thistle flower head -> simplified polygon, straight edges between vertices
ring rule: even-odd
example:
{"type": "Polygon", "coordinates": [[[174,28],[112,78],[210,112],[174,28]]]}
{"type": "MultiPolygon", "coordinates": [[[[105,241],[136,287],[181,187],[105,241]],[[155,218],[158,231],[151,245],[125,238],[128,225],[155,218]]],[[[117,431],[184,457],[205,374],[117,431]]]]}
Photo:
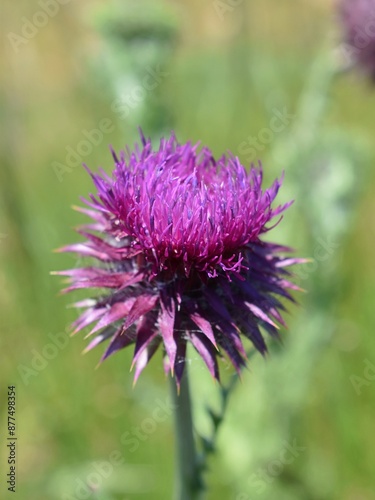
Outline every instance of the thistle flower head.
{"type": "Polygon", "coordinates": [[[349,46],[349,53],[354,62],[367,74],[375,81],[375,0],[342,0],[340,6],[342,19],[345,31],[346,42],[349,46]]]}
{"type": "Polygon", "coordinates": [[[134,343],[135,381],[159,346],[163,349],[165,370],[175,374],[178,385],[183,374],[187,343],[191,343],[202,358],[213,376],[219,378],[218,357],[225,353],[238,372],[245,363],[246,353],[242,340],[247,338],[263,354],[267,351],[263,331],[277,337],[278,323],[284,324],[280,311],[285,309],[277,296],[293,300],[288,289],[298,289],[290,282],[287,267],[299,261],[282,255],[289,252],[289,248],[261,241],[261,235],[270,229],[267,224],[291,204],[271,208],[281,184],[277,179],[268,190],[262,190],[262,168],[252,168],[248,173],[236,157],[230,154],[215,160],[210,150],[190,143],[179,144],[174,134],[167,140],[161,140],[159,150],[154,150],[150,141],[141,136],[142,144],[117,156],[113,151],[115,167],[112,177],[102,171],[91,174],[97,193],[84,201],[89,208],[78,209],[94,221],[78,230],[86,241],[64,247],[61,251],[75,252],[81,256],[93,258],[96,264],[57,273],[68,277],[70,285],[65,291],[93,288],[102,289],[98,297],[74,304],[85,309],[73,326],[75,332],[94,324],[88,335],[94,337],[86,351],[108,339],[109,343],[102,359],[134,343]]]}

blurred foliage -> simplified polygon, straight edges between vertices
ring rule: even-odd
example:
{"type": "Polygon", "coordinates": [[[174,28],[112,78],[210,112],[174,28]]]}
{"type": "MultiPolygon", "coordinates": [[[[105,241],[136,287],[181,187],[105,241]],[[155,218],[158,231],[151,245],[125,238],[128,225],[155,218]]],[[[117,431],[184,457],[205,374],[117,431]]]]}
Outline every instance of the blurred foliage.
{"type": "MultiPolygon", "coordinates": [[[[262,137],[261,130],[269,129],[275,108],[288,111],[295,117],[269,141],[261,142],[257,152],[264,165],[266,183],[285,170],[285,181],[279,200],[296,199],[281,223],[271,234],[273,240],[294,246],[298,253],[316,260],[296,271],[300,286],[308,292],[297,297],[301,304],[291,309],[288,332],[282,332],[283,345],[274,344],[266,360],[254,355],[241,383],[236,385],[219,432],[216,456],[210,456],[207,478],[210,499],[367,500],[375,499],[373,417],[375,409],[374,380],[366,376],[366,360],[375,365],[375,347],[371,337],[374,320],[375,273],[373,263],[375,236],[373,221],[375,177],[373,171],[374,91],[355,74],[337,74],[329,52],[340,45],[332,7],[326,2],[288,1],[243,2],[219,16],[214,2],[69,2],[16,51],[9,42],[9,32],[22,34],[24,23],[42,9],[37,1],[6,2],[2,4],[3,45],[1,49],[1,123],[0,216],[1,402],[8,384],[17,385],[18,484],[17,497],[33,500],[78,498],[76,490],[88,481],[92,483],[91,499],[109,500],[170,498],[174,464],[172,419],[168,407],[168,388],[158,355],[133,389],[130,373],[131,352],[124,351],[95,370],[101,350],[82,356],[86,341],[80,336],[69,339],[64,332],[76,314],[66,306],[71,299],[59,296],[60,282],[48,272],[77,264],[72,256],[51,253],[53,249],[78,238],[71,229],[85,219],[68,208],[93,189],[89,178],[79,164],[84,161],[93,169],[102,164],[108,172],[113,168],[108,143],[118,149],[136,140],[138,125],[155,138],[174,127],[180,140],[202,140],[218,154],[230,148],[246,163],[248,155],[240,145],[250,137],[262,137]],[[167,74],[155,89],[142,94],[134,106],[118,112],[113,101],[129,96],[141,84],[147,70],[160,65],[167,74]],[[112,125],[74,164],[68,161],[69,151],[80,151],[89,131],[98,130],[105,119],[112,125]],[[287,446],[293,446],[294,440],[302,449],[293,460],[279,463],[287,446]],[[156,424],[152,412],[161,406],[166,419],[156,424]],[[57,162],[68,167],[60,181],[53,166],[57,162]],[[139,427],[150,430],[138,437],[139,427]]],[[[193,351],[189,352],[197,427],[200,435],[211,436],[212,424],[206,406],[220,412],[220,393],[193,351]]],[[[1,406],[1,436],[5,431],[5,406],[1,406]]],[[[224,383],[233,374],[223,363],[224,383]]],[[[1,445],[2,472],[7,452],[1,445]]]]}
{"type": "Polygon", "coordinates": [[[169,74],[168,63],[176,46],[178,37],[178,20],[177,15],[169,4],[162,2],[157,3],[145,0],[138,2],[113,0],[96,8],[92,14],[92,24],[103,37],[94,59],[88,61],[93,70],[93,78],[98,85],[102,81],[104,91],[113,99],[111,109],[120,114],[120,119],[125,119],[135,130],[141,123],[151,136],[159,138],[173,127],[172,120],[173,114],[161,92],[161,85],[169,74]]]}
{"type": "Polygon", "coordinates": [[[129,43],[137,43],[143,40],[149,40],[156,44],[168,44],[173,43],[177,35],[176,28],[177,20],[171,11],[171,5],[163,2],[157,3],[143,0],[142,2],[136,3],[128,1],[124,2],[115,1],[100,5],[95,16],[97,26],[105,34],[107,34],[115,38],[119,38],[129,43]]]}

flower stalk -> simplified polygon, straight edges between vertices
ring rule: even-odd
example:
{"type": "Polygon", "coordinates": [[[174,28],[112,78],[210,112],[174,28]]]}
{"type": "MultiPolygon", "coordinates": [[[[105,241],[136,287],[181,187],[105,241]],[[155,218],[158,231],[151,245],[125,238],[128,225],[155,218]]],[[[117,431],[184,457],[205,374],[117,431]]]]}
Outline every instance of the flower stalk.
{"type": "Polygon", "coordinates": [[[193,431],[193,420],[187,368],[185,368],[178,391],[175,381],[171,377],[171,390],[175,411],[176,459],[177,459],[175,479],[175,487],[174,500],[197,500],[202,498],[203,484],[196,449],[193,431]]]}

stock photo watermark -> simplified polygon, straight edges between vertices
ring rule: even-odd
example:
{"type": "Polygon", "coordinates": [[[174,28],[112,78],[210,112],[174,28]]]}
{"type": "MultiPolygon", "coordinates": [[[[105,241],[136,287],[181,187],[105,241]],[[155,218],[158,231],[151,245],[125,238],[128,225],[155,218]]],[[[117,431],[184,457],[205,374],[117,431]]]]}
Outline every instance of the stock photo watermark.
{"type": "MultiPolygon", "coordinates": [[[[81,131],[81,139],[74,147],[70,145],[65,147],[65,157],[64,162],[53,161],[51,166],[59,182],[63,181],[65,175],[72,172],[76,167],[81,166],[84,159],[93,152],[94,148],[99,146],[103,141],[105,136],[114,132],[116,127],[113,121],[109,118],[104,118],[98,123],[97,127],[89,130],[85,129],[81,131]]],[[[140,105],[145,99],[148,93],[155,90],[169,74],[158,65],[155,69],[150,67],[145,68],[145,75],[141,78],[140,83],[133,86],[129,92],[125,93],[111,103],[111,110],[117,115],[120,120],[124,120],[129,117],[130,113],[140,105]]]]}
{"type": "Polygon", "coordinates": [[[110,119],[106,118],[101,120],[96,128],[90,130],[82,129],[81,136],[85,137],[77,143],[75,147],[69,145],[65,147],[66,154],[65,159],[65,163],[54,161],[52,163],[52,167],[59,181],[62,182],[64,175],[73,171],[73,169],[81,165],[84,158],[92,153],[93,149],[101,144],[105,135],[112,133],[115,129],[115,125],[110,119]]]}
{"type": "Polygon", "coordinates": [[[225,18],[226,14],[231,13],[235,10],[236,7],[242,4],[243,4],[244,0],[214,0],[212,4],[213,7],[218,17],[222,20],[225,18]]]}
{"type": "Polygon", "coordinates": [[[331,258],[335,252],[341,245],[331,240],[328,237],[324,238],[320,237],[317,238],[313,253],[313,257],[310,261],[303,264],[293,271],[294,277],[294,282],[298,285],[302,281],[307,279],[312,273],[316,271],[321,263],[331,258]]]}
{"type": "Polygon", "coordinates": [[[29,18],[23,16],[21,19],[22,25],[20,30],[21,34],[10,32],[7,35],[9,41],[14,51],[17,53],[21,50],[21,48],[28,44],[31,39],[35,38],[42,28],[43,28],[49,23],[50,19],[54,17],[59,13],[62,6],[71,2],[71,0],[40,0],[37,4],[41,7],[29,18]]]}
{"type": "Polygon", "coordinates": [[[169,397],[164,402],[160,400],[156,400],[156,406],[152,412],[151,416],[144,419],[139,426],[133,427],[128,431],[124,432],[119,440],[127,449],[131,453],[135,452],[139,447],[141,443],[147,441],[152,434],[154,434],[158,427],[158,424],[165,422],[173,413],[176,408],[176,406],[169,397]]]}
{"type": "Polygon", "coordinates": [[[337,50],[341,55],[347,64],[352,63],[360,53],[368,47],[373,41],[375,37],[375,10],[368,17],[366,23],[362,26],[358,25],[353,27],[355,33],[352,39],[352,43],[341,43],[337,50]]]}
{"type": "Polygon", "coordinates": [[[36,377],[49,365],[50,361],[56,358],[61,350],[65,349],[69,342],[70,337],[69,333],[70,329],[68,326],[65,331],[54,334],[48,334],[49,342],[43,346],[42,350],[32,349],[31,352],[32,357],[30,363],[31,364],[19,364],[17,369],[23,383],[27,386],[29,385],[30,381],[36,377]]]}
{"type": "Polygon", "coordinates": [[[9,492],[16,493],[17,489],[17,456],[18,430],[16,413],[17,409],[17,401],[16,386],[10,385],[6,389],[7,391],[5,403],[2,407],[4,408],[6,426],[4,430],[2,430],[1,435],[5,441],[4,446],[6,450],[6,466],[4,469],[2,478],[2,487],[6,486],[6,487],[9,492]]]}
{"type": "Polygon", "coordinates": [[[118,99],[114,100],[111,106],[111,110],[116,114],[118,114],[120,119],[123,120],[127,118],[131,113],[135,109],[145,100],[147,94],[152,91],[155,90],[170,73],[165,71],[159,65],[155,68],[149,67],[145,68],[145,74],[140,81],[140,83],[133,86],[130,90],[119,97],[118,99]]]}
{"type": "Polygon", "coordinates": [[[77,477],[74,482],[72,494],[64,493],[61,498],[63,500],[83,500],[88,498],[92,495],[102,486],[103,482],[111,476],[115,469],[115,468],[125,464],[125,459],[119,450],[114,450],[109,455],[107,460],[95,461],[90,465],[90,469],[83,479],[81,477],[77,477]]]}
{"type": "Polygon", "coordinates": [[[251,162],[258,158],[260,152],[264,151],[267,145],[273,141],[276,135],[282,133],[291,123],[296,117],[296,115],[290,113],[285,106],[282,110],[275,108],[272,109],[272,118],[270,119],[269,126],[260,130],[257,136],[250,136],[238,145],[238,150],[240,154],[244,155],[246,161],[251,162]]]}
{"type": "MultiPolygon", "coordinates": [[[[98,491],[114,472],[116,468],[126,465],[124,453],[116,448],[109,454],[108,459],[95,461],[90,466],[88,472],[82,476],[76,477],[71,487],[72,493],[66,493],[61,496],[62,500],[82,500],[87,499],[98,491]]],[[[155,400],[155,407],[152,411],[150,416],[143,419],[139,426],[135,426],[121,435],[120,440],[121,444],[125,447],[125,452],[133,453],[138,449],[141,444],[148,440],[150,436],[156,432],[160,424],[166,421],[172,414],[175,410],[176,406],[168,396],[165,401],[158,399],[155,400]]]]}
{"type": "Polygon", "coordinates": [[[361,376],[353,374],[349,377],[351,383],[357,395],[361,395],[363,387],[367,387],[371,385],[375,380],[375,364],[370,361],[368,358],[363,360],[364,366],[363,372],[362,372],[361,376]]]}
{"type": "MultiPolygon", "coordinates": [[[[304,446],[300,446],[294,438],[292,443],[285,441],[281,450],[277,458],[268,462],[265,466],[259,468],[256,472],[249,476],[249,484],[256,493],[260,494],[266,490],[267,486],[275,481],[277,477],[281,474],[286,466],[292,464],[300,455],[300,454],[308,449],[304,446]]],[[[235,500],[252,500],[252,497],[242,491],[235,498],[235,500]]]]}

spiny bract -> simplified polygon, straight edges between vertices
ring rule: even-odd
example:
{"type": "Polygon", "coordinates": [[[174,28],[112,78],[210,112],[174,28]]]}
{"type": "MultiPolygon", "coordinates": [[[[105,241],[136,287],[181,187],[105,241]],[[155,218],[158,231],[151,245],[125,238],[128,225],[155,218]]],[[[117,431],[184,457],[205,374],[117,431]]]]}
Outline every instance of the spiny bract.
{"type": "Polygon", "coordinates": [[[288,289],[298,289],[290,280],[290,272],[285,268],[301,260],[283,256],[291,250],[280,245],[263,242],[259,237],[267,231],[269,221],[283,212],[291,204],[270,208],[282,183],[277,179],[269,189],[262,191],[262,169],[252,167],[248,173],[238,159],[230,153],[216,161],[209,149],[188,143],[179,145],[174,134],[167,140],[162,139],[158,150],[153,150],[151,142],[141,135],[142,146],[117,155],[113,152],[115,168],[111,178],[102,169],[99,174],[90,173],[98,193],[84,201],[88,207],[78,209],[91,218],[93,223],[80,227],[77,231],[87,240],[59,249],[95,259],[96,265],[56,273],[68,277],[70,285],[65,291],[98,287],[102,292],[98,297],[78,302],[74,305],[85,310],[73,325],[74,333],[94,323],[88,336],[96,335],[86,350],[111,339],[102,359],[134,343],[135,381],[158,347],[163,346],[165,371],[175,374],[178,386],[184,370],[187,343],[191,342],[215,378],[219,379],[217,358],[224,352],[238,372],[245,363],[246,353],[241,338],[247,338],[263,355],[267,350],[262,331],[277,337],[278,323],[284,324],[280,311],[284,310],[280,297],[293,300],[288,289]]]}

